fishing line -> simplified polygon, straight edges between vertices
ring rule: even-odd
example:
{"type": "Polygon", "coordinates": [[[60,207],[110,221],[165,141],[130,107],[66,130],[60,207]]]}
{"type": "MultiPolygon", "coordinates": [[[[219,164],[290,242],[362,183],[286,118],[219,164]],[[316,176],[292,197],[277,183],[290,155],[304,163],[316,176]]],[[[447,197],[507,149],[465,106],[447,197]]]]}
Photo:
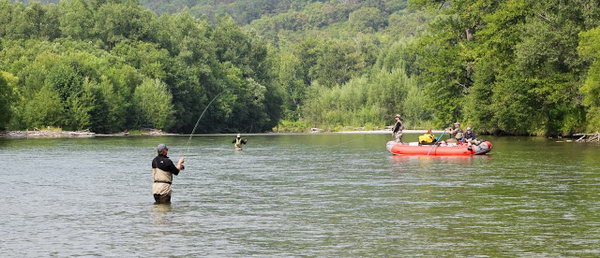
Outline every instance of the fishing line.
{"type": "Polygon", "coordinates": [[[207,110],[211,105],[219,96],[225,92],[226,91],[222,91],[222,92],[215,96],[207,105],[199,117],[191,133],[190,134],[188,139],[186,145],[187,146],[186,153],[190,154],[190,142],[197,127],[198,126],[201,119],[207,110]]]}
{"type": "Polygon", "coordinates": [[[428,155],[430,155],[431,151],[435,148],[438,148],[436,147],[440,144],[439,141],[444,135],[446,132],[447,131],[443,131],[443,132],[436,140],[434,144],[430,149],[427,154],[428,155]]]}

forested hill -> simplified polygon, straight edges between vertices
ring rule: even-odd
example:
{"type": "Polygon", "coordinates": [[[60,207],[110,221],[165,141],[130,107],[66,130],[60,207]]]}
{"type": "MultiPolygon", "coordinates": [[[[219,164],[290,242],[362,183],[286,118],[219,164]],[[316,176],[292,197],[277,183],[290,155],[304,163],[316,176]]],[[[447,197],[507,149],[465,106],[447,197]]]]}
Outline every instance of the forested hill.
{"type": "Polygon", "coordinates": [[[219,96],[206,112],[198,132],[257,131],[269,130],[278,123],[281,113],[282,94],[275,86],[267,44],[259,39],[243,32],[230,18],[224,17],[215,25],[193,18],[187,13],[159,16],[133,1],[64,1],[57,5],[33,4],[26,6],[2,0],[0,4],[0,69],[3,74],[0,84],[2,92],[0,102],[0,126],[10,129],[38,128],[52,126],[73,130],[89,129],[96,132],[109,132],[148,127],[189,133],[203,110],[212,99],[219,96]]]}
{"type": "Polygon", "coordinates": [[[443,127],[455,121],[472,126],[479,132],[519,134],[564,134],[600,129],[600,0],[551,0],[539,1],[517,0],[366,0],[281,0],[120,1],[84,0],[63,1],[57,4],[14,4],[6,0],[0,0],[0,68],[2,72],[0,109],[9,110],[0,116],[0,126],[13,129],[53,126],[106,132],[144,127],[157,127],[172,131],[189,132],[200,112],[210,100],[219,95],[201,125],[200,131],[265,131],[278,124],[325,127],[356,126],[381,127],[390,123],[392,114],[401,113],[408,127],[443,127]]]}

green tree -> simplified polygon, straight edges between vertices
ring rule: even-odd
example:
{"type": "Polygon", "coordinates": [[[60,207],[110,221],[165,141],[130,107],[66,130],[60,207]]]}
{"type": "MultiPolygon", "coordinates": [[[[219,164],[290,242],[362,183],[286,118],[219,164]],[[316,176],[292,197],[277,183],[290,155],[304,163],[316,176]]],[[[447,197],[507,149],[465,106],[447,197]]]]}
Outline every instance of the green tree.
{"type": "Polygon", "coordinates": [[[170,117],[173,113],[172,96],[168,90],[166,84],[157,79],[152,80],[148,79],[135,89],[133,97],[136,110],[140,118],[139,124],[143,127],[149,127],[161,129],[167,128],[170,122],[170,117]]]}
{"type": "Polygon", "coordinates": [[[360,32],[372,32],[377,31],[381,28],[385,26],[386,21],[384,16],[379,9],[371,7],[364,7],[350,13],[349,18],[349,23],[351,27],[360,32]]]}
{"type": "Polygon", "coordinates": [[[35,94],[33,98],[25,104],[23,117],[27,128],[41,128],[45,126],[60,126],[63,124],[64,114],[64,109],[60,95],[48,85],[45,85],[39,92],[35,94]]]}
{"type": "Polygon", "coordinates": [[[0,130],[5,129],[10,121],[12,113],[12,109],[11,105],[14,98],[14,91],[13,89],[4,75],[4,72],[0,71],[0,130]]]}
{"type": "Polygon", "coordinates": [[[63,36],[75,39],[85,40],[86,39],[94,39],[94,10],[90,2],[87,2],[83,0],[74,0],[70,1],[61,1],[59,5],[63,13],[59,18],[60,24],[60,29],[63,36]]]}
{"type": "Polygon", "coordinates": [[[588,108],[587,113],[587,131],[600,131],[600,42],[600,27],[596,27],[596,28],[580,33],[580,40],[578,49],[580,54],[592,62],[588,69],[586,78],[584,83],[580,90],[582,94],[584,94],[583,104],[588,108]]]}
{"type": "Polygon", "coordinates": [[[152,27],[156,19],[156,15],[150,11],[142,8],[141,6],[137,5],[135,1],[126,1],[122,2],[109,2],[100,6],[95,13],[94,19],[95,23],[94,30],[95,34],[105,43],[108,49],[114,47],[117,42],[127,39],[136,40],[151,40],[152,36],[152,27]]]}

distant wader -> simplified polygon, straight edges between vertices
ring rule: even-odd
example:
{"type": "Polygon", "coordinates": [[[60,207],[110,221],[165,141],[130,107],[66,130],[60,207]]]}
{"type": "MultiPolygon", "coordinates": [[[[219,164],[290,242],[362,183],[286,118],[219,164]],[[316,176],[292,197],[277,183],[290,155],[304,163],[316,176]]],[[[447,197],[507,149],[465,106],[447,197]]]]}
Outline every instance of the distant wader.
{"type": "Polygon", "coordinates": [[[235,150],[239,150],[238,151],[242,150],[242,145],[247,143],[247,141],[246,139],[242,139],[239,134],[238,135],[232,142],[233,143],[234,143],[235,150]]]}
{"type": "Polygon", "coordinates": [[[235,141],[235,145],[234,145],[237,150],[241,150],[242,148],[242,139],[240,138],[236,138],[235,141]]]}

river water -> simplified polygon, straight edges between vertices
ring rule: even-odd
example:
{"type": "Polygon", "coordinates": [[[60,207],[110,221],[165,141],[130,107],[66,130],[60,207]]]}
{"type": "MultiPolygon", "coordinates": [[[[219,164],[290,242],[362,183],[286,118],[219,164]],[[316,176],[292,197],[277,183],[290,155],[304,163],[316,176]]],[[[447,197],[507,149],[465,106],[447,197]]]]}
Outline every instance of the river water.
{"type": "Polygon", "coordinates": [[[243,152],[234,152],[230,137],[193,137],[188,151],[185,137],[140,137],[73,139],[0,139],[0,159],[4,167],[0,172],[2,204],[0,210],[0,229],[3,234],[0,249],[1,257],[67,256],[282,256],[600,256],[600,145],[566,142],[530,137],[486,137],[495,144],[491,155],[472,157],[391,156],[384,147],[390,135],[272,135],[247,137],[250,141],[243,152]],[[174,179],[173,203],[169,205],[154,205],[151,193],[151,161],[155,155],[154,148],[158,143],[167,143],[172,159],[185,155],[188,160],[184,171],[174,179]]]}

